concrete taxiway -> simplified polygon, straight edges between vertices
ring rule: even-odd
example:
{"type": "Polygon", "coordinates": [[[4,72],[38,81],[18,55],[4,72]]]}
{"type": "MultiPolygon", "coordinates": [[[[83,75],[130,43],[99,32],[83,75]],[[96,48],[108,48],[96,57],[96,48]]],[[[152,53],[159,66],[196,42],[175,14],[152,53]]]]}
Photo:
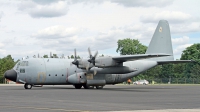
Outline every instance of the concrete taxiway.
{"type": "Polygon", "coordinates": [[[187,111],[193,111],[197,112],[200,111],[200,85],[146,85],[148,86],[142,85],[106,85],[103,89],[99,90],[95,89],[76,89],[72,86],[67,85],[59,86],[52,86],[34,87],[30,90],[25,90],[22,85],[0,85],[0,111],[2,112],[6,111],[7,112],[20,112],[24,111],[29,112],[55,112],[59,111],[68,112],[91,111],[132,111],[141,112],[144,110],[148,110],[148,112],[159,111],[159,112],[163,111],[164,112],[172,111],[178,112],[187,111]]]}

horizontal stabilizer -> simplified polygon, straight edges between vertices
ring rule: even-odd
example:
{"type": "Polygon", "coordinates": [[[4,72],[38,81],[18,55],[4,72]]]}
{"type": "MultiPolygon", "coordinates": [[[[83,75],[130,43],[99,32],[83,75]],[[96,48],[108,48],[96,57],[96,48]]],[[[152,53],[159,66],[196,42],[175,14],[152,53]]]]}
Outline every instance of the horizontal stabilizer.
{"type": "Polygon", "coordinates": [[[171,63],[176,64],[183,63],[196,62],[192,60],[173,60],[169,61],[171,60],[167,60],[165,61],[158,61],[156,62],[160,65],[163,64],[167,64],[171,63]]]}
{"type": "Polygon", "coordinates": [[[121,55],[123,56],[112,57],[112,59],[120,62],[131,61],[145,59],[159,57],[170,56],[170,54],[162,54],[158,53],[160,54],[145,54],[131,55],[121,55]]]}

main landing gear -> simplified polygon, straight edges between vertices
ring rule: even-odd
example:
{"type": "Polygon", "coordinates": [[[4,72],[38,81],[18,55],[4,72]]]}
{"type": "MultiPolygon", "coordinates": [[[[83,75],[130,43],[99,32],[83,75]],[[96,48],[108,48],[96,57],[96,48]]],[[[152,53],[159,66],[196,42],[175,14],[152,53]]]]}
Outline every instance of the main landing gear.
{"type": "Polygon", "coordinates": [[[32,85],[27,83],[25,83],[24,86],[25,89],[31,89],[32,87],[32,85]]]}
{"type": "Polygon", "coordinates": [[[103,89],[104,85],[99,86],[89,86],[85,84],[76,84],[73,86],[77,89],[81,89],[83,85],[84,89],[94,89],[94,87],[96,87],[96,89],[103,89]]]}

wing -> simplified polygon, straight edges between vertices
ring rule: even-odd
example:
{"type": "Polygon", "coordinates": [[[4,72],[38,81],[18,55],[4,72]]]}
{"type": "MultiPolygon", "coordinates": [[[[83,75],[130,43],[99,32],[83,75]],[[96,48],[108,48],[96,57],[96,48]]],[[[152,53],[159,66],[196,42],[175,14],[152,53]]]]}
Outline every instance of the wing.
{"type": "Polygon", "coordinates": [[[171,56],[168,54],[139,54],[137,55],[125,55],[114,57],[111,58],[114,60],[120,62],[131,61],[145,59],[158,57],[171,56]]]}

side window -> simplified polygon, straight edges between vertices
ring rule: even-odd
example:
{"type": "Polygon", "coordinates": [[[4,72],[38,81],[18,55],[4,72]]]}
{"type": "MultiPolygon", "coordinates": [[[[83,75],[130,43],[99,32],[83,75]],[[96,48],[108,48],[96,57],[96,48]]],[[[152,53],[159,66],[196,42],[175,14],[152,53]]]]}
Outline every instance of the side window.
{"type": "Polygon", "coordinates": [[[25,73],[25,69],[24,68],[20,68],[20,73],[25,73]]]}

